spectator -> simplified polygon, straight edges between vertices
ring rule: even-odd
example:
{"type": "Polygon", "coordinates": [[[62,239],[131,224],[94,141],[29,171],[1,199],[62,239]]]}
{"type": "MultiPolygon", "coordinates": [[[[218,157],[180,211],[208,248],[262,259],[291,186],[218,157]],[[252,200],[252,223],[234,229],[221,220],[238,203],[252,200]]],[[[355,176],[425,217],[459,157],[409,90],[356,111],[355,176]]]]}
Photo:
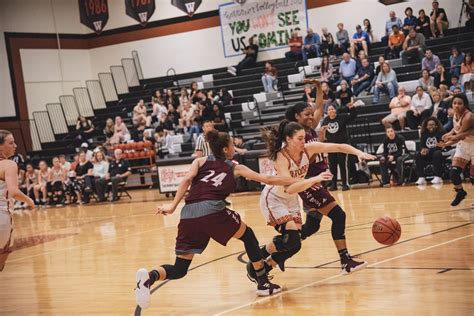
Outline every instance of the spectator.
{"type": "Polygon", "coordinates": [[[52,161],[53,165],[50,169],[48,175],[49,190],[47,191],[51,193],[50,205],[51,204],[58,206],[62,206],[64,203],[64,185],[66,178],[66,172],[61,165],[58,157],[54,157],[52,161]]]}
{"type": "Polygon", "coordinates": [[[86,155],[86,159],[88,160],[92,160],[93,156],[93,152],[90,150],[89,149],[89,144],[87,143],[83,143],[80,148],[80,152],[84,152],[86,155]]]}
{"type": "Polygon", "coordinates": [[[38,205],[43,204],[41,205],[46,206],[48,202],[47,203],[48,193],[48,186],[49,168],[47,162],[43,160],[39,162],[38,181],[38,186],[37,184],[36,190],[40,192],[42,196],[41,195],[42,200],[37,202],[38,205]]]}
{"type": "Polygon", "coordinates": [[[402,59],[402,64],[407,64],[409,60],[415,58],[416,62],[420,62],[423,58],[425,46],[425,39],[423,35],[419,33],[412,29],[407,36],[403,45],[403,50],[400,54],[402,59]]]}
{"type": "Polygon", "coordinates": [[[416,94],[412,98],[411,107],[407,114],[407,124],[409,128],[413,129],[417,129],[421,124],[425,118],[429,117],[432,107],[432,102],[430,96],[425,92],[421,86],[416,87],[416,94]]]}
{"type": "Polygon", "coordinates": [[[302,55],[303,61],[307,61],[308,57],[319,57],[321,53],[320,50],[321,40],[319,34],[313,32],[312,28],[308,28],[307,33],[307,34],[304,39],[304,44],[302,48],[302,55]]]}
{"type": "Polygon", "coordinates": [[[190,97],[193,104],[196,104],[198,101],[199,100],[198,95],[200,91],[198,87],[198,85],[196,81],[194,81],[191,83],[190,92],[190,97]]]}
{"type": "Polygon", "coordinates": [[[291,33],[291,37],[288,42],[288,46],[290,47],[290,51],[286,52],[285,56],[287,60],[301,60],[303,55],[302,51],[303,43],[302,37],[298,36],[298,34],[295,30],[291,33]]]}
{"type": "Polygon", "coordinates": [[[396,13],[394,11],[390,11],[389,14],[389,20],[387,20],[385,27],[385,35],[381,40],[384,45],[385,45],[388,43],[388,39],[391,32],[392,32],[393,26],[393,25],[397,25],[399,29],[402,29],[403,24],[400,18],[396,17],[396,13]]]}
{"type": "MultiPolygon", "coordinates": [[[[347,125],[355,119],[357,115],[355,107],[351,106],[349,114],[337,114],[335,107],[329,105],[328,112],[328,116],[325,117],[322,123],[320,138],[331,143],[346,144],[348,143],[347,132],[347,125]]],[[[348,167],[347,165],[348,155],[341,153],[329,153],[329,165],[331,173],[334,175],[338,175],[338,165],[342,181],[342,191],[350,190],[349,189],[347,173],[348,167]]],[[[330,190],[332,191],[337,190],[337,176],[334,176],[331,183],[330,190]]]]}
{"type": "Polygon", "coordinates": [[[342,80],[340,84],[341,89],[336,93],[336,104],[337,102],[336,109],[338,114],[347,113],[352,108],[354,101],[353,94],[348,84],[345,80],[342,80]]]}
{"type": "Polygon", "coordinates": [[[416,31],[417,20],[415,16],[413,16],[413,11],[411,7],[407,7],[405,10],[405,14],[406,16],[404,20],[403,27],[403,32],[406,36],[408,34],[410,30],[415,29],[416,31]]]}
{"type": "Polygon", "coordinates": [[[196,137],[196,139],[201,132],[200,123],[201,120],[199,116],[198,117],[195,109],[195,115],[193,119],[192,123],[189,129],[190,138],[190,142],[194,141],[194,134],[196,137]]]}
{"type": "Polygon", "coordinates": [[[94,126],[90,120],[81,115],[80,115],[77,120],[76,125],[76,129],[79,133],[78,138],[78,143],[85,142],[89,142],[91,141],[88,141],[92,139],[92,135],[94,131],[94,126]]]}
{"type": "Polygon", "coordinates": [[[436,72],[434,74],[434,86],[439,89],[442,85],[446,86],[447,88],[450,84],[450,77],[448,71],[447,73],[443,65],[444,64],[439,64],[436,68],[436,72]]]}
{"type": "Polygon", "coordinates": [[[336,55],[341,55],[347,52],[348,49],[350,45],[350,41],[349,36],[347,30],[344,29],[344,27],[343,23],[339,23],[337,24],[338,30],[338,32],[336,32],[336,41],[337,39],[336,47],[335,51],[336,55]]]}
{"type": "Polygon", "coordinates": [[[313,88],[311,84],[305,84],[304,87],[304,93],[302,98],[304,102],[308,103],[309,106],[313,105],[315,103],[316,97],[316,92],[313,88]]]}
{"type": "Polygon", "coordinates": [[[379,161],[382,179],[382,185],[385,186],[390,184],[390,179],[388,171],[390,170],[395,185],[402,185],[404,181],[404,162],[407,157],[405,153],[406,151],[405,138],[401,135],[396,133],[392,126],[387,126],[386,129],[386,136],[383,143],[383,155],[379,161]]]}
{"type": "MultiPolygon", "coordinates": [[[[28,195],[28,192],[26,180],[26,171],[21,168],[17,168],[17,178],[18,188],[23,194],[28,195]]],[[[24,208],[24,202],[16,201],[15,202],[13,208],[16,209],[20,209],[24,208]]]]}
{"type": "Polygon", "coordinates": [[[465,24],[467,29],[469,32],[473,32],[474,30],[474,5],[471,3],[473,2],[465,1],[464,0],[464,4],[466,4],[466,8],[465,15],[466,20],[465,24]]]}
{"type": "Polygon", "coordinates": [[[133,116],[132,118],[134,125],[138,126],[139,127],[143,126],[144,127],[147,121],[147,109],[144,103],[144,99],[140,99],[136,106],[133,109],[133,113],[132,111],[133,116]]]}
{"type": "Polygon", "coordinates": [[[442,137],[445,133],[442,126],[441,122],[437,119],[433,117],[429,117],[423,121],[420,134],[420,150],[417,154],[415,159],[416,161],[416,170],[419,178],[416,182],[416,185],[426,185],[426,179],[425,168],[428,163],[433,164],[434,177],[431,182],[433,184],[439,184],[443,183],[442,177],[443,169],[443,158],[442,151],[438,144],[442,141],[442,137]]]}
{"type": "Polygon", "coordinates": [[[227,130],[227,126],[224,113],[220,108],[219,104],[216,102],[213,104],[212,119],[215,129],[222,132],[226,132],[227,130]]]}
{"type": "Polygon", "coordinates": [[[428,70],[430,75],[432,75],[437,71],[436,67],[440,64],[440,60],[437,55],[433,54],[432,50],[428,48],[425,52],[425,56],[422,60],[421,67],[423,71],[424,69],[428,70]]]}
{"type": "Polygon", "coordinates": [[[381,92],[387,93],[391,99],[392,98],[395,97],[396,93],[398,90],[398,84],[396,74],[394,70],[390,66],[388,63],[384,63],[380,72],[376,80],[374,90],[373,103],[376,104],[379,102],[381,92]]]}
{"type": "Polygon", "coordinates": [[[164,104],[160,102],[155,102],[157,103],[153,103],[152,111],[151,115],[147,117],[147,121],[146,126],[150,126],[153,124],[157,123],[160,119],[161,113],[165,113],[167,116],[168,111],[166,106],[162,105],[164,104]]]}
{"type": "Polygon", "coordinates": [[[110,118],[109,117],[106,121],[105,128],[104,126],[103,133],[106,138],[106,143],[108,144],[113,136],[114,134],[114,121],[110,118]]]}
{"type": "Polygon", "coordinates": [[[328,83],[326,82],[321,82],[321,88],[323,92],[323,111],[326,116],[329,106],[333,105],[333,101],[334,102],[336,98],[328,83]]]}
{"type": "Polygon", "coordinates": [[[88,177],[88,174],[92,174],[94,166],[91,162],[86,159],[85,153],[79,153],[79,161],[75,169],[77,183],[78,183],[76,192],[79,205],[80,204],[85,203],[89,203],[90,199],[90,194],[93,190],[94,186],[92,177],[88,177]]]}
{"type": "Polygon", "coordinates": [[[447,128],[447,129],[451,130],[450,125],[451,127],[453,123],[452,120],[452,115],[450,118],[448,113],[450,108],[450,104],[449,103],[442,100],[440,93],[436,89],[431,96],[433,101],[433,104],[431,116],[438,119],[443,125],[443,129],[447,128]]]}
{"type": "Polygon", "coordinates": [[[430,87],[434,87],[434,77],[432,77],[427,69],[424,69],[422,72],[422,76],[418,81],[418,85],[422,87],[424,91],[428,91],[430,87]]]}
{"type": "Polygon", "coordinates": [[[362,66],[362,59],[367,58],[369,58],[368,57],[363,50],[360,50],[358,53],[358,55],[356,61],[356,73],[362,66]]]}
{"type": "Polygon", "coordinates": [[[183,87],[180,91],[179,101],[180,105],[183,105],[185,101],[189,102],[191,101],[190,98],[187,88],[183,87]]]}
{"type": "Polygon", "coordinates": [[[443,8],[439,8],[439,3],[438,1],[434,1],[433,0],[432,5],[433,10],[430,14],[430,26],[432,35],[433,35],[436,39],[438,32],[440,37],[444,37],[444,30],[448,29],[449,27],[449,22],[445,11],[443,8]]]}
{"type": "Polygon", "coordinates": [[[323,56],[321,61],[320,70],[321,82],[328,82],[329,84],[334,83],[334,80],[333,67],[329,60],[329,58],[327,55],[323,56]]]}
{"type": "Polygon", "coordinates": [[[114,160],[110,164],[108,173],[105,179],[108,180],[107,182],[102,179],[99,180],[96,187],[98,192],[105,192],[106,187],[109,182],[111,184],[111,188],[112,196],[111,201],[113,202],[119,200],[118,193],[118,188],[120,184],[126,181],[128,177],[132,174],[131,169],[129,164],[127,160],[122,159],[122,150],[117,148],[114,152],[114,160]]]}
{"type": "Polygon", "coordinates": [[[364,19],[363,23],[364,27],[364,32],[365,32],[369,35],[370,43],[373,43],[377,41],[374,35],[370,20],[368,19],[364,19]]]}
{"type": "MultiPolygon", "coordinates": [[[[471,53],[466,53],[464,56],[464,60],[462,64],[461,63],[461,67],[460,71],[462,76],[461,80],[461,84],[464,86],[472,80],[474,80],[474,64],[472,61],[472,57],[471,53]]],[[[467,90],[466,87],[465,90],[467,90]]]]}
{"type": "Polygon", "coordinates": [[[164,104],[168,106],[170,105],[173,106],[174,109],[177,109],[180,103],[179,97],[176,95],[175,95],[173,90],[171,89],[166,89],[166,93],[165,100],[164,104]]]}
{"type": "Polygon", "coordinates": [[[235,136],[233,137],[233,141],[234,147],[236,152],[241,155],[246,153],[248,150],[245,145],[245,144],[244,140],[242,136],[235,136]]]}
{"type": "Polygon", "coordinates": [[[226,88],[221,88],[219,92],[219,101],[221,104],[221,106],[225,106],[230,105],[233,103],[233,98],[226,88]]]}
{"type": "Polygon", "coordinates": [[[391,99],[389,106],[391,113],[387,116],[382,119],[382,124],[387,128],[391,127],[397,120],[400,125],[401,130],[405,129],[406,123],[406,112],[410,109],[411,103],[411,97],[408,95],[406,95],[406,91],[404,87],[398,87],[398,95],[391,99]]]}
{"type": "Polygon", "coordinates": [[[234,76],[238,75],[242,69],[251,67],[255,65],[257,60],[259,47],[254,43],[256,36],[255,34],[254,36],[250,37],[249,40],[249,45],[244,48],[243,52],[245,55],[244,59],[236,66],[234,67],[229,67],[227,71],[234,76]]]}
{"type": "Polygon", "coordinates": [[[379,76],[378,75],[382,69],[383,64],[385,63],[385,59],[383,55],[379,56],[378,61],[379,64],[378,65],[375,69],[375,76],[379,76]]]}
{"type": "Polygon", "coordinates": [[[192,123],[194,116],[194,110],[191,106],[189,102],[185,100],[179,110],[180,110],[179,126],[181,129],[185,129],[187,130],[192,124],[192,123]]]}
{"type": "Polygon", "coordinates": [[[339,72],[341,76],[341,77],[340,81],[345,80],[346,80],[346,82],[350,83],[356,74],[356,63],[354,59],[352,59],[348,53],[344,53],[343,55],[343,59],[340,63],[339,72]]]}
{"type": "Polygon", "coordinates": [[[393,31],[390,35],[388,41],[388,46],[385,51],[385,59],[392,59],[399,58],[400,56],[400,52],[402,51],[404,42],[405,41],[405,37],[404,33],[400,31],[397,25],[393,25],[393,31]]]}
{"type": "Polygon", "coordinates": [[[93,161],[93,166],[92,171],[89,171],[88,176],[86,181],[85,179],[86,187],[84,191],[89,192],[91,188],[94,188],[97,195],[98,202],[105,202],[105,190],[101,190],[98,187],[98,183],[101,181],[106,183],[106,178],[109,171],[109,162],[105,158],[104,152],[99,151],[95,153],[93,161]]]}
{"type": "Polygon", "coordinates": [[[34,198],[35,204],[38,205],[40,197],[39,193],[38,178],[38,170],[34,169],[33,165],[31,163],[27,163],[26,166],[25,178],[27,195],[31,198],[34,198]]]}
{"type": "Polygon", "coordinates": [[[194,155],[196,157],[206,157],[212,154],[211,150],[210,149],[209,144],[206,138],[207,133],[214,130],[214,125],[212,121],[204,121],[202,125],[203,129],[203,133],[196,138],[196,143],[194,155]]]}
{"type": "Polygon", "coordinates": [[[457,47],[453,47],[452,49],[451,47],[451,54],[449,58],[450,64],[450,70],[449,72],[451,76],[455,76],[459,77],[460,75],[460,67],[464,60],[464,54],[460,53],[458,48],[457,47]]]}
{"type": "Polygon", "coordinates": [[[370,39],[368,34],[364,31],[363,31],[361,26],[357,24],[356,29],[356,34],[355,32],[351,41],[350,48],[351,56],[355,59],[355,55],[359,50],[363,49],[367,57],[368,55],[368,50],[370,43],[370,39]]]}
{"type": "Polygon", "coordinates": [[[449,89],[449,90],[453,95],[455,89],[458,89],[462,92],[460,93],[464,93],[464,86],[460,83],[459,79],[460,78],[455,75],[454,74],[451,78],[451,85],[449,89]]]}
{"type": "Polygon", "coordinates": [[[417,32],[418,33],[422,34],[426,39],[430,38],[432,35],[431,33],[430,22],[429,18],[426,16],[425,12],[422,8],[420,11],[419,9],[419,15],[417,19],[417,23],[415,28],[417,32]]]}
{"type": "Polygon", "coordinates": [[[156,103],[160,103],[162,104],[164,102],[161,91],[160,90],[156,90],[154,95],[152,96],[151,100],[153,104],[156,103]]]}
{"type": "Polygon", "coordinates": [[[360,67],[358,71],[356,76],[354,78],[351,83],[353,88],[353,91],[355,96],[359,96],[359,94],[371,86],[373,78],[374,78],[374,71],[373,67],[369,62],[367,58],[363,58],[365,59],[362,59],[362,67],[360,67]]]}
{"type": "Polygon", "coordinates": [[[277,77],[277,70],[273,63],[274,62],[268,61],[265,63],[265,67],[264,72],[261,79],[264,87],[264,92],[268,93],[276,91],[275,90],[274,84],[277,77]]]}
{"type": "Polygon", "coordinates": [[[326,27],[322,27],[321,42],[321,53],[324,55],[333,55],[334,53],[334,46],[335,44],[334,39],[331,33],[329,33],[326,27]]]}
{"type": "Polygon", "coordinates": [[[120,116],[116,116],[115,119],[114,131],[114,135],[112,137],[110,142],[112,145],[122,143],[124,143],[130,140],[131,136],[129,131],[127,127],[120,116]]]}

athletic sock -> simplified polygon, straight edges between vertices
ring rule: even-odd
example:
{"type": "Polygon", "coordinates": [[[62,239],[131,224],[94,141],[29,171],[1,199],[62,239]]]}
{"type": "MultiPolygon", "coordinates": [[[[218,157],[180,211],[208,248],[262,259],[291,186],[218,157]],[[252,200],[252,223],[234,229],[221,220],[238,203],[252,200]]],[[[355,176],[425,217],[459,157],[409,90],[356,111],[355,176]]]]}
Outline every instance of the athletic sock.
{"type": "Polygon", "coordinates": [[[340,257],[341,260],[345,259],[349,259],[350,258],[350,254],[349,254],[347,249],[346,248],[342,248],[344,249],[338,250],[340,257]]]}
{"type": "Polygon", "coordinates": [[[260,252],[263,258],[264,259],[268,258],[270,255],[270,254],[267,250],[265,244],[264,246],[260,248],[260,252]]]}
{"type": "Polygon", "coordinates": [[[149,280],[147,280],[144,284],[145,286],[150,287],[158,280],[159,280],[160,276],[158,271],[157,270],[153,270],[149,272],[149,280]]]}

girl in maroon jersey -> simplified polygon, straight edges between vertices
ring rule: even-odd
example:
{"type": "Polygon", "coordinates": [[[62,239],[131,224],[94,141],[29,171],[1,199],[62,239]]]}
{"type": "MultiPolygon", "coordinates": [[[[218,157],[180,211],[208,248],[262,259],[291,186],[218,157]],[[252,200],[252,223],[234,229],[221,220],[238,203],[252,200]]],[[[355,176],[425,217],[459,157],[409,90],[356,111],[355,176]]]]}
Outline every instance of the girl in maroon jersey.
{"type": "MultiPolygon", "coordinates": [[[[270,282],[264,268],[264,263],[260,251],[258,242],[251,228],[241,221],[239,214],[227,208],[225,202],[226,197],[235,190],[235,178],[241,176],[248,179],[273,185],[283,185],[291,188],[300,184],[290,177],[272,176],[267,176],[256,173],[245,166],[236,164],[230,160],[235,155],[234,147],[231,138],[228,134],[212,131],[207,135],[213,156],[198,158],[194,160],[188,173],[179,186],[172,204],[166,207],[159,207],[157,213],[165,215],[173,213],[184,196],[189,186],[191,186],[184,206],[181,211],[176,244],[176,261],[174,265],[161,265],[155,270],[148,272],[143,268],[138,270],[136,275],[137,287],[135,291],[137,303],[141,308],[148,308],[150,299],[150,287],[156,280],[177,279],[185,276],[195,254],[199,254],[203,252],[211,238],[225,246],[232,237],[243,241],[247,253],[256,272],[257,290],[257,295],[262,296],[270,295],[282,291],[279,286],[270,282]]],[[[330,179],[326,174],[304,181],[316,183],[330,179]]]]}

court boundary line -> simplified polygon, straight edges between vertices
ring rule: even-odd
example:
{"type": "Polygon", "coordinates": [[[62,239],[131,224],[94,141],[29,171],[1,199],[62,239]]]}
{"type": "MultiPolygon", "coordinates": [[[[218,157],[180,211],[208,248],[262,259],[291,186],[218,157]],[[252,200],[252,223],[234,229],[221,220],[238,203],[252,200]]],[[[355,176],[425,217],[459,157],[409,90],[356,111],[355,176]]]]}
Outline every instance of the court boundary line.
{"type": "MultiPolygon", "coordinates": [[[[317,281],[311,282],[296,288],[281,292],[277,294],[260,299],[232,308],[213,314],[214,316],[218,316],[226,314],[260,303],[272,300],[272,299],[280,297],[286,294],[292,293],[319,284],[335,279],[345,276],[341,274],[337,274],[317,281]]],[[[367,267],[372,267],[391,261],[395,260],[428,250],[464,239],[469,238],[474,236],[474,233],[469,235],[463,236],[440,243],[416,250],[400,255],[393,257],[368,265],[367,267]]]]}

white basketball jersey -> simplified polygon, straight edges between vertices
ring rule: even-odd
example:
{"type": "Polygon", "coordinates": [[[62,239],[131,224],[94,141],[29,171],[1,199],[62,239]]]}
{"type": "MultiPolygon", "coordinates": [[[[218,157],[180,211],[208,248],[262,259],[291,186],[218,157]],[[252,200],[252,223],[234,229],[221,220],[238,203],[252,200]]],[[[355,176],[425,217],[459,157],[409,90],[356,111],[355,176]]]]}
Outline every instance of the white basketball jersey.
{"type": "MultiPolygon", "coordinates": [[[[462,127],[461,123],[464,116],[469,111],[465,111],[461,117],[457,118],[457,117],[456,113],[453,118],[453,127],[456,132],[458,132],[461,128],[462,127]]],[[[463,140],[458,143],[463,143],[471,145],[472,144],[474,144],[474,136],[470,135],[468,136],[466,136],[464,140],[463,140]]]]}
{"type": "Polygon", "coordinates": [[[6,184],[4,180],[0,180],[0,211],[12,212],[12,208],[14,204],[14,200],[11,198],[9,198],[9,195],[7,189],[6,184]]]}

